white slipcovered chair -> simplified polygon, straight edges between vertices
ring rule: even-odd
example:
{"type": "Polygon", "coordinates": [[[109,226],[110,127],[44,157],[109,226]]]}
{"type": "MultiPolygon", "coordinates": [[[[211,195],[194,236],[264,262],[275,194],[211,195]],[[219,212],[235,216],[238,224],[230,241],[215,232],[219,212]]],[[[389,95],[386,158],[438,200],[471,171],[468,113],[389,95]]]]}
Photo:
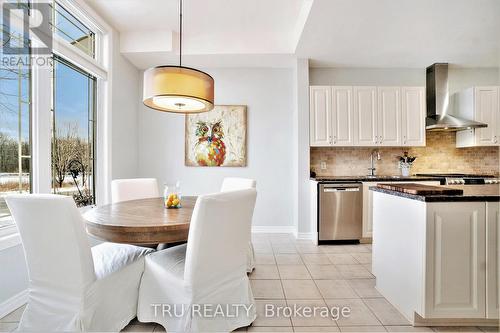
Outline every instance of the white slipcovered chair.
{"type": "Polygon", "coordinates": [[[18,331],[118,331],[125,327],[136,315],[139,283],[144,267],[144,256],[153,250],[128,245],[105,243],[90,248],[83,221],[72,197],[48,194],[42,195],[31,195],[11,195],[6,197],[6,201],[19,230],[23,245],[29,274],[29,293],[28,302],[19,324],[18,331]]]}
{"type": "Polygon", "coordinates": [[[237,328],[250,325],[256,317],[254,301],[246,271],[246,245],[250,238],[251,221],[256,197],[256,189],[249,189],[240,191],[203,195],[198,198],[192,217],[187,244],[156,252],[146,257],[145,270],[140,286],[137,318],[142,322],[155,322],[161,324],[169,332],[229,332],[237,328]],[[203,317],[204,309],[211,309],[213,315],[219,304],[222,308],[225,314],[231,313],[232,317],[220,315],[215,317],[203,317]],[[239,312],[235,314],[238,306],[239,312]]]}
{"type": "Polygon", "coordinates": [[[138,178],[134,179],[121,179],[113,180],[111,184],[112,202],[115,203],[125,201],[160,197],[157,180],[154,178],[138,178]]]}
{"type": "MultiPolygon", "coordinates": [[[[245,189],[256,188],[256,181],[252,179],[232,177],[226,177],[223,181],[221,188],[221,192],[240,190],[245,189]]],[[[252,272],[255,267],[255,255],[253,245],[250,239],[248,244],[247,257],[247,271],[248,273],[252,272]]]]}

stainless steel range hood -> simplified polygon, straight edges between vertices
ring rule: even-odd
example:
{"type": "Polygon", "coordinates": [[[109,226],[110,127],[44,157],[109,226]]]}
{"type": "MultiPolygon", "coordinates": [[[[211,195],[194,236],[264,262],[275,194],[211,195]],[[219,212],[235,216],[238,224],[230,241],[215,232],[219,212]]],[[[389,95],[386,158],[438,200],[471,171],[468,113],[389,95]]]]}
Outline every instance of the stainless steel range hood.
{"type": "Polygon", "coordinates": [[[426,97],[427,107],[426,130],[431,131],[456,131],[483,127],[487,127],[487,124],[482,123],[457,117],[449,114],[450,109],[448,85],[448,63],[436,63],[426,68],[426,97]]]}

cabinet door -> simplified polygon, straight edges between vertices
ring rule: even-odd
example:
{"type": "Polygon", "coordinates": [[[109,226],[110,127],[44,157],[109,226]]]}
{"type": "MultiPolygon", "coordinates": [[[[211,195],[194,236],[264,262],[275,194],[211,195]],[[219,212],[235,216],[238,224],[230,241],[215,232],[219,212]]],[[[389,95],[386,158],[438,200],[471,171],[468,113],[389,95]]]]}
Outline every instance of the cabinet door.
{"type": "Polygon", "coordinates": [[[333,145],[346,146],[352,146],[354,142],[353,129],[354,125],[353,118],[352,95],[352,87],[346,87],[336,86],[332,88],[332,123],[333,145]]]}
{"type": "Polygon", "coordinates": [[[378,87],[378,132],[379,144],[383,146],[401,146],[401,89],[398,87],[378,87]]]}
{"type": "Polygon", "coordinates": [[[403,146],[425,146],[426,142],[425,117],[426,119],[425,92],[425,87],[402,87],[402,137],[401,141],[403,146]]]}
{"type": "Polygon", "coordinates": [[[481,122],[488,124],[488,127],[476,129],[476,145],[486,146],[487,145],[497,145],[499,140],[498,127],[499,100],[497,87],[476,87],[474,96],[475,120],[481,122]]]}
{"type": "Polygon", "coordinates": [[[425,284],[425,318],[485,318],[485,288],[485,240],[486,204],[482,202],[464,202],[459,204],[441,203],[427,203],[426,263],[425,284]]]}
{"type": "Polygon", "coordinates": [[[499,244],[500,238],[500,204],[497,202],[487,202],[486,243],[486,314],[488,319],[499,319],[500,285],[499,286],[500,270],[500,248],[499,244]]]}
{"type": "Polygon", "coordinates": [[[329,146],[332,142],[331,96],[330,91],[330,86],[312,86],[310,89],[310,146],[329,146]]]}
{"type": "Polygon", "coordinates": [[[356,145],[361,146],[375,146],[378,144],[377,109],[377,91],[376,87],[354,87],[354,121],[355,125],[354,130],[354,140],[356,145]]]}

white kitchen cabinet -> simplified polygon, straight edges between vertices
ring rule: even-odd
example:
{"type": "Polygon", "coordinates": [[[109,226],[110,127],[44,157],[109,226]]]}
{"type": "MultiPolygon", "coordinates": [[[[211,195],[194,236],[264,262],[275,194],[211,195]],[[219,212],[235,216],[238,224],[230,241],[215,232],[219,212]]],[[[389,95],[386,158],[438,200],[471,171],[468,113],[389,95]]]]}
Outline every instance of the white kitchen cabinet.
{"type": "Polygon", "coordinates": [[[362,146],[425,146],[425,89],[421,87],[383,87],[363,86],[359,87],[343,86],[310,86],[310,146],[341,146],[345,147],[362,146]]]}
{"type": "Polygon", "coordinates": [[[490,319],[499,319],[500,310],[499,306],[500,298],[499,300],[500,287],[499,283],[500,275],[500,247],[499,243],[500,239],[500,204],[497,202],[487,202],[486,231],[486,316],[490,319]]]}
{"type": "Polygon", "coordinates": [[[377,87],[354,87],[353,92],[354,90],[354,143],[358,146],[377,146],[379,143],[378,129],[377,94],[377,87]]]}
{"type": "MultiPolygon", "coordinates": [[[[378,184],[384,184],[401,183],[394,181],[380,181],[376,182],[362,182],[363,190],[363,208],[362,237],[368,239],[373,237],[373,191],[370,191],[369,188],[378,184]]],[[[409,183],[417,183],[423,185],[433,185],[435,186],[440,185],[440,181],[406,181],[409,183]]]]}
{"type": "Polygon", "coordinates": [[[332,117],[331,104],[331,90],[330,86],[314,86],[310,88],[310,146],[329,146],[332,142],[332,130],[331,121],[332,117]]]}
{"type": "Polygon", "coordinates": [[[401,133],[402,137],[401,140],[402,146],[425,146],[426,142],[426,131],[425,127],[426,125],[425,120],[426,116],[425,87],[402,87],[401,90],[402,97],[401,116],[401,133]]]}
{"type": "Polygon", "coordinates": [[[348,86],[333,86],[331,91],[332,101],[332,124],[333,146],[352,146],[354,143],[354,137],[353,132],[354,128],[352,94],[352,87],[348,86]]]}
{"type": "Polygon", "coordinates": [[[500,88],[497,86],[487,86],[485,87],[473,87],[457,93],[453,96],[453,100],[457,115],[463,118],[485,123],[489,126],[485,128],[479,128],[466,130],[457,132],[456,136],[457,142],[457,147],[492,146],[496,146],[500,145],[500,88]]]}
{"type": "Polygon", "coordinates": [[[485,202],[463,202],[458,205],[453,205],[453,209],[447,205],[440,203],[427,205],[427,222],[425,284],[425,318],[486,318],[486,304],[485,265],[486,261],[485,244],[485,202]]]}
{"type": "Polygon", "coordinates": [[[399,146],[402,144],[401,121],[401,87],[378,87],[378,94],[377,125],[378,144],[381,146],[399,146]]]}

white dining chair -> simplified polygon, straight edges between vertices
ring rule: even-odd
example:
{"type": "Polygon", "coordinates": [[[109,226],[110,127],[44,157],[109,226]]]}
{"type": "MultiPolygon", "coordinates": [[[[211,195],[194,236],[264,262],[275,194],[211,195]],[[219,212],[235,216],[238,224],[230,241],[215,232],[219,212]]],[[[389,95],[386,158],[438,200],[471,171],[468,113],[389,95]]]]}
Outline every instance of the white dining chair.
{"type": "Polygon", "coordinates": [[[18,330],[47,332],[60,331],[118,331],[125,327],[136,315],[139,283],[144,267],[144,256],[153,250],[130,245],[105,243],[90,248],[82,218],[74,202],[71,197],[49,194],[26,194],[24,195],[9,195],[5,199],[19,231],[26,259],[29,277],[29,292],[27,305],[22,315],[18,330]]]}
{"type": "MultiPolygon", "coordinates": [[[[226,177],[223,181],[220,192],[224,192],[245,189],[256,188],[256,181],[252,179],[235,177],[226,177]]],[[[251,239],[248,244],[247,257],[247,272],[251,273],[255,267],[255,254],[252,242],[251,243],[251,239]]]]}
{"type": "Polygon", "coordinates": [[[187,244],[177,246],[153,253],[146,257],[144,274],[140,285],[138,308],[138,320],[142,322],[155,322],[161,324],[169,332],[229,332],[237,328],[250,325],[256,319],[255,304],[246,271],[246,245],[250,238],[251,221],[257,193],[255,189],[198,196],[192,217],[187,244]],[[213,316],[203,316],[205,308],[214,312],[219,304],[223,309],[223,315],[213,316]]]}
{"type": "Polygon", "coordinates": [[[125,201],[143,199],[160,197],[157,180],[154,178],[137,178],[135,179],[116,179],[111,182],[111,195],[112,203],[115,203],[125,201]]]}

